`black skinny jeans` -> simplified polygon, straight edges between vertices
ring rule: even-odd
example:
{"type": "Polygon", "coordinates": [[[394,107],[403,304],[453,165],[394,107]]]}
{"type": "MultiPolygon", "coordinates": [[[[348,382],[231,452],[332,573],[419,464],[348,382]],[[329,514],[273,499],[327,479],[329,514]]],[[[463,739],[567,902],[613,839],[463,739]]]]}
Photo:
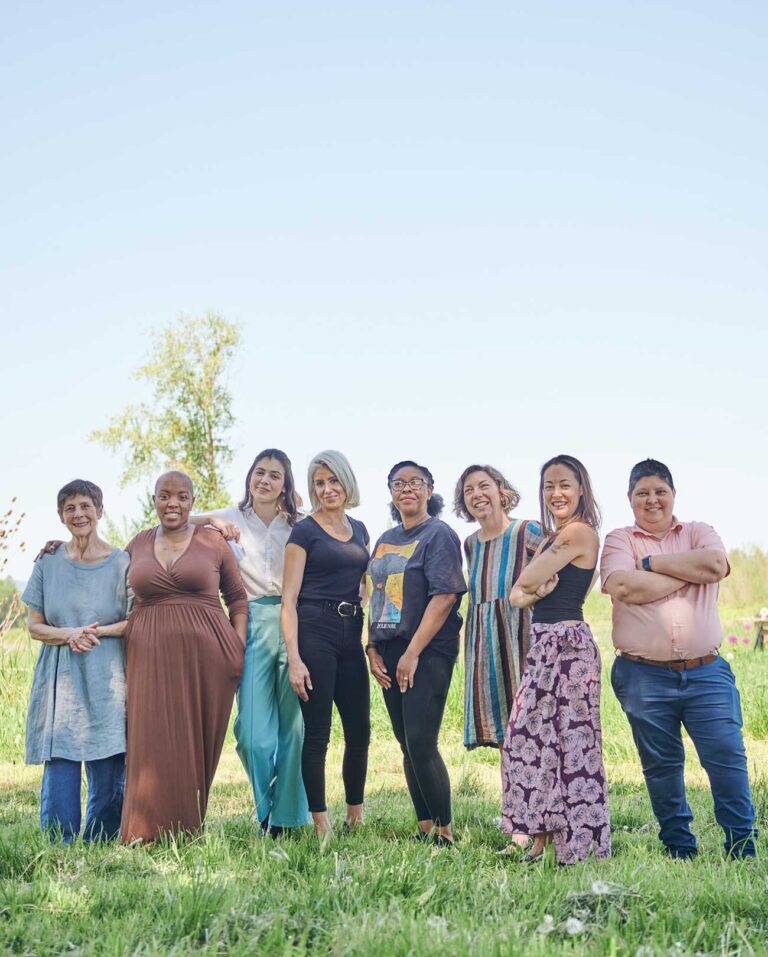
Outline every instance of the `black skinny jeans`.
{"type": "Polygon", "coordinates": [[[370,688],[365,654],[361,643],[362,614],[344,619],[326,605],[315,603],[300,603],[298,607],[298,647],[300,656],[309,671],[312,686],[307,702],[301,702],[305,728],[302,756],[302,773],[310,812],[327,811],[325,787],[325,761],[331,733],[332,708],[335,701],[342,724],[345,742],[342,774],[347,805],[363,804],[370,739],[370,688]]]}
{"type": "Polygon", "coordinates": [[[403,766],[408,789],[419,821],[432,820],[436,826],[447,826],[451,821],[451,791],[448,773],[438,749],[438,738],[455,662],[448,657],[427,649],[421,654],[414,678],[414,686],[401,693],[396,681],[396,665],[408,645],[407,641],[398,639],[381,642],[377,644],[392,682],[391,687],[382,691],[394,733],[403,753],[403,766]]]}

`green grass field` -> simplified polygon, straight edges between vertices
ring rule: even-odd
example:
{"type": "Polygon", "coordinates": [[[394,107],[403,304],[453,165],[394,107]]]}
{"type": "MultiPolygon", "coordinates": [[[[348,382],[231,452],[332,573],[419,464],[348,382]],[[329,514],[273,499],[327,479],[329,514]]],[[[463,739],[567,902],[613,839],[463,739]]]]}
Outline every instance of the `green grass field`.
{"type": "MultiPolygon", "coordinates": [[[[692,863],[675,863],[663,856],[628,728],[605,677],[603,693],[603,721],[615,857],[562,870],[550,861],[530,868],[495,853],[506,843],[492,821],[499,812],[498,757],[489,748],[467,754],[462,747],[462,674],[455,675],[443,729],[442,747],[453,781],[457,849],[437,850],[409,840],[415,825],[383,704],[375,688],[366,828],[352,835],[339,834],[323,847],[310,833],[278,842],[256,836],[250,794],[229,736],[213,792],[205,837],[150,848],[51,846],[38,831],[38,793],[41,769],[23,765],[23,727],[35,649],[23,631],[8,637],[0,653],[0,952],[29,955],[275,954],[498,955],[727,955],[768,954],[768,865],[765,859],[741,863],[725,862],[705,777],[691,751],[688,779],[701,855],[692,863]]],[[[732,659],[742,695],[746,737],[760,826],[764,829],[768,808],[768,657],[739,642],[722,646],[732,659]]],[[[610,609],[604,596],[591,595],[586,614],[601,645],[606,673],[610,662],[610,609]]],[[[342,814],[340,729],[336,726],[329,761],[330,808],[338,822],[342,814]]],[[[727,633],[744,634],[736,622],[747,610],[727,606],[722,610],[727,633]]]]}

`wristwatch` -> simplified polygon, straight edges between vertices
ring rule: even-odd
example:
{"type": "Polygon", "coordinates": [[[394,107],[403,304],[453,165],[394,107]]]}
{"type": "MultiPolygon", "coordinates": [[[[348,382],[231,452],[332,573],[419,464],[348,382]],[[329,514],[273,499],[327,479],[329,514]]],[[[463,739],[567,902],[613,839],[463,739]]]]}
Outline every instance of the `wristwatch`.
{"type": "Polygon", "coordinates": [[[651,555],[646,555],[641,562],[643,570],[650,572],[652,571],[651,564],[651,555]]]}

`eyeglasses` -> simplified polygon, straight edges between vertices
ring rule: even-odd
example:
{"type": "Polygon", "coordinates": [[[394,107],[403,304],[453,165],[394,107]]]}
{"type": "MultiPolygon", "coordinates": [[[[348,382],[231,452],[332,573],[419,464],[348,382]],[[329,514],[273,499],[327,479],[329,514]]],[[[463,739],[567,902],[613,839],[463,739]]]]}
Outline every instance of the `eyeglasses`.
{"type": "Polygon", "coordinates": [[[407,481],[401,480],[395,480],[391,483],[390,487],[392,491],[399,492],[403,491],[407,488],[417,492],[427,485],[427,481],[423,478],[417,477],[407,481]]]}

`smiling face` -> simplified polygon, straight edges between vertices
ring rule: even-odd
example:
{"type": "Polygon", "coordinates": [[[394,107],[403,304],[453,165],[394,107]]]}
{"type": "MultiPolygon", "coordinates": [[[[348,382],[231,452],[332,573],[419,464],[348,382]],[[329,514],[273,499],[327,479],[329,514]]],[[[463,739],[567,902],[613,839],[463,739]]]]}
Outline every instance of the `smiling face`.
{"type": "Polygon", "coordinates": [[[256,463],[250,478],[249,489],[254,504],[271,505],[277,507],[282,497],[285,486],[285,471],[283,466],[276,458],[263,458],[256,463]]]}
{"type": "Polygon", "coordinates": [[[159,478],[157,482],[153,499],[159,520],[164,530],[175,531],[183,529],[188,523],[188,518],[195,500],[191,481],[185,474],[177,472],[169,472],[159,478]]]}
{"type": "Polygon", "coordinates": [[[672,527],[675,496],[675,491],[665,480],[658,476],[649,476],[638,480],[628,497],[635,517],[636,524],[642,529],[653,534],[663,535],[672,527]]]}
{"type": "Polygon", "coordinates": [[[553,517],[556,527],[560,527],[570,520],[577,512],[582,494],[582,488],[575,473],[568,467],[558,463],[546,469],[542,478],[542,490],[544,502],[547,509],[553,517]]]}
{"type": "Polygon", "coordinates": [[[432,490],[427,483],[426,477],[421,470],[413,466],[406,465],[393,474],[390,481],[390,488],[393,504],[404,520],[419,520],[422,516],[426,520],[428,515],[427,504],[432,494],[432,490]]]}
{"type": "Polygon", "coordinates": [[[83,495],[77,495],[65,499],[59,512],[62,523],[66,526],[73,538],[85,537],[96,533],[97,524],[103,513],[103,507],[97,507],[89,496],[83,495]]]}
{"type": "Polygon", "coordinates": [[[312,482],[314,493],[324,510],[331,511],[343,510],[347,500],[347,495],[339,478],[325,466],[320,465],[314,472],[312,476],[312,482]]]}
{"type": "Polygon", "coordinates": [[[466,476],[463,486],[463,499],[467,512],[475,519],[481,522],[491,519],[500,520],[505,513],[505,506],[502,502],[502,494],[498,484],[488,473],[482,470],[478,470],[466,476]]]}

